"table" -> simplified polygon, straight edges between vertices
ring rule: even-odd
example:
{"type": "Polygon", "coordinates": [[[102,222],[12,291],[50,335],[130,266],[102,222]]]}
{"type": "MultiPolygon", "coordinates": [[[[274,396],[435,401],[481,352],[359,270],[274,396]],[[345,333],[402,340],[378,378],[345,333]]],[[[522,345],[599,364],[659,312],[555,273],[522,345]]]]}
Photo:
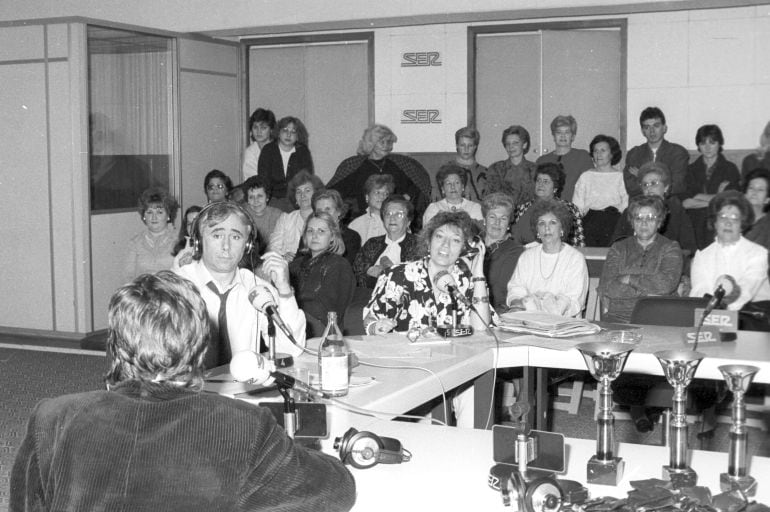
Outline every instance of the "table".
{"type": "MultiPolygon", "coordinates": [[[[359,430],[367,430],[379,435],[399,439],[404,447],[413,453],[411,461],[403,464],[387,465],[381,464],[365,470],[352,469],[357,485],[356,511],[433,510],[513,510],[502,506],[501,495],[487,486],[487,476],[492,464],[492,431],[423,425],[392,421],[370,420],[361,422],[359,430]]],[[[624,459],[626,466],[623,479],[618,486],[588,485],[591,497],[609,496],[624,497],[630,488],[629,481],[661,477],[661,466],[668,461],[667,447],[627,444],[621,443],[616,453],[624,459]]],[[[692,452],[692,465],[699,475],[699,484],[709,487],[714,495],[719,493],[719,474],[727,469],[727,453],[696,451],[692,452]]],[[[567,472],[559,477],[586,483],[586,463],[595,450],[595,441],[567,438],[567,472]]],[[[770,475],[770,458],[752,457],[750,471],[758,481],[757,501],[770,503],[770,481],[762,475],[770,475]]]]}

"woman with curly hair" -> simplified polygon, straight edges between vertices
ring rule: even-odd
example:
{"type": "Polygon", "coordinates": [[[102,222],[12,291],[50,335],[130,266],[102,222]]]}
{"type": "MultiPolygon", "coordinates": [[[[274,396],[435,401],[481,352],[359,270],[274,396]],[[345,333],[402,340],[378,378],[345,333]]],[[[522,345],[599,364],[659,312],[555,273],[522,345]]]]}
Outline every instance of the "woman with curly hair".
{"type": "Polygon", "coordinates": [[[314,171],[313,161],[309,148],[309,136],[307,130],[301,120],[295,117],[287,116],[279,120],[276,129],[277,140],[267,143],[261,150],[258,162],[258,175],[266,180],[272,191],[271,205],[286,212],[292,212],[291,201],[285,199],[288,187],[288,183],[299,172],[303,170],[313,175],[314,171]]]}
{"type": "Polygon", "coordinates": [[[124,262],[124,277],[127,281],[142,274],[171,269],[174,258],[172,254],[177,241],[177,235],[173,224],[175,220],[178,208],[178,204],[175,198],[162,189],[158,188],[151,188],[144,191],[139,199],[137,212],[145,225],[143,230],[130,239],[124,262]]]}

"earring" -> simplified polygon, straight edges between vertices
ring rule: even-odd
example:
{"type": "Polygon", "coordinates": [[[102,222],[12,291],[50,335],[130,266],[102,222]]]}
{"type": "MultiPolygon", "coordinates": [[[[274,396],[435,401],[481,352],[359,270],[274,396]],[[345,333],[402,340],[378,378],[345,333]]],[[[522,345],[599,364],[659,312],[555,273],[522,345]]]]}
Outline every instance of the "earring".
{"type": "Polygon", "coordinates": [[[142,219],[143,222],[146,222],[146,216],[143,216],[142,219]]]}
{"type": "Polygon", "coordinates": [[[167,217],[167,223],[170,223],[171,221],[170,217],[167,217]]]}

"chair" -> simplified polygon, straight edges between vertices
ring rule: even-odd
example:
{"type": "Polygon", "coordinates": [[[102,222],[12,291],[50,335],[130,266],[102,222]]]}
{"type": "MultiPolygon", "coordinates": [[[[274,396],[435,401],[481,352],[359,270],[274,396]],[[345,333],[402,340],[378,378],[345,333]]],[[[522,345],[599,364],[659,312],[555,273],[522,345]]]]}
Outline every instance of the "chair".
{"type": "Polygon", "coordinates": [[[692,327],[695,319],[694,314],[695,309],[707,307],[708,298],[659,296],[655,297],[643,297],[638,300],[631,315],[630,322],[634,324],[692,327]]]}

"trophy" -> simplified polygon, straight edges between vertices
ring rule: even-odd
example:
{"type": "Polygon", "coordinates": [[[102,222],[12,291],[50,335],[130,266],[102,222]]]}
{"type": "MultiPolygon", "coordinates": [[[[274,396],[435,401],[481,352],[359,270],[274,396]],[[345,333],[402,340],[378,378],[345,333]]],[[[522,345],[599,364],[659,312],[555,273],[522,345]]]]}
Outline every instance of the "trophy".
{"type": "Polygon", "coordinates": [[[670,453],[669,465],[663,467],[663,478],[669,480],[675,488],[692,487],[697,484],[697,473],[687,465],[687,426],[685,409],[686,405],[686,388],[690,383],[704,355],[698,352],[689,350],[667,350],[654,353],[660,363],[668,383],[674,387],[673,404],[668,436],[670,453]]]}
{"type": "Polygon", "coordinates": [[[624,462],[620,457],[615,457],[614,421],[611,382],[621,374],[629,354],[633,349],[632,345],[621,343],[597,342],[580,343],[577,348],[581,353],[592,376],[599,382],[600,392],[600,402],[597,420],[597,449],[596,454],[592,456],[587,465],[587,483],[607,485],[617,485],[623,476],[624,462]]]}
{"type": "Polygon", "coordinates": [[[728,473],[720,473],[720,487],[723,492],[727,492],[738,489],[748,496],[754,496],[756,492],[756,480],[747,473],[747,439],[748,435],[745,422],[746,409],[744,399],[745,394],[759,368],[746,365],[723,365],[718,368],[723,375],[729,390],[733,393],[732,416],[732,425],[730,429],[730,441],[728,461],[728,473]]]}

